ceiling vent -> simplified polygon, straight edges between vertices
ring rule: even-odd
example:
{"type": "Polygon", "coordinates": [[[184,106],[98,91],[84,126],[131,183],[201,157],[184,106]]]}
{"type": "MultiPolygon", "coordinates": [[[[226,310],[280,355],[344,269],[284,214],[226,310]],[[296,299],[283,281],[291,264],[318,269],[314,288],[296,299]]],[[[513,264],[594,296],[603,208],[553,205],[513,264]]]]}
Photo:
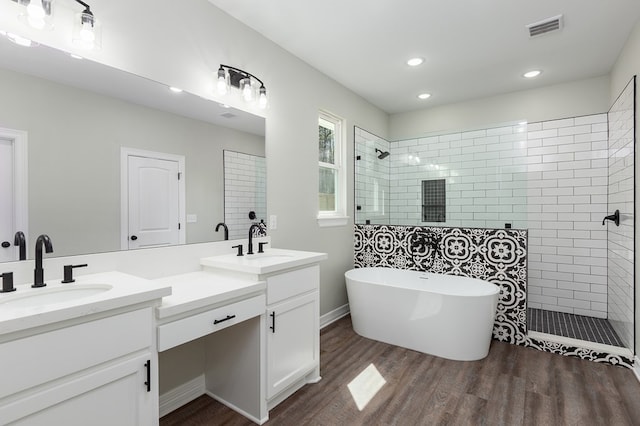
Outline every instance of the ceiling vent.
{"type": "Polygon", "coordinates": [[[528,28],[530,37],[534,37],[542,35],[551,32],[557,31],[561,29],[563,25],[562,20],[563,15],[559,15],[525,26],[528,28]]]}

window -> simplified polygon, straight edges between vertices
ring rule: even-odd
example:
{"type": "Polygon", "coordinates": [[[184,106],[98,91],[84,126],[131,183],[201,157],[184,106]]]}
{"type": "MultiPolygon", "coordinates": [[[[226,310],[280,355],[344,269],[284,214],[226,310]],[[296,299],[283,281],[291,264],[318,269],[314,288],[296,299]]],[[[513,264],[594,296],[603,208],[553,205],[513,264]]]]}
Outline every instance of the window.
{"type": "Polygon", "coordinates": [[[319,213],[318,217],[320,226],[330,226],[345,225],[347,221],[345,208],[346,204],[346,183],[344,165],[345,158],[342,125],[342,120],[328,113],[320,112],[319,117],[319,137],[318,141],[319,155],[319,194],[318,205],[319,213]]]}

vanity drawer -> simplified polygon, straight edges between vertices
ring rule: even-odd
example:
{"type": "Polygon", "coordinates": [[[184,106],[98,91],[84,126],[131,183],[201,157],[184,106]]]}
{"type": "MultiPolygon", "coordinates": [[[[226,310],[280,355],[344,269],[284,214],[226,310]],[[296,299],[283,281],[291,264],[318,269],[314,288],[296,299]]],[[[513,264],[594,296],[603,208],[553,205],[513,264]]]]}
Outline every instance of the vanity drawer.
{"type": "Polygon", "coordinates": [[[319,289],[319,265],[313,266],[276,275],[267,278],[267,304],[270,305],[291,297],[319,289]]]}
{"type": "Polygon", "coordinates": [[[239,323],[253,317],[264,314],[266,307],[264,295],[260,295],[224,306],[162,325],[158,326],[158,351],[160,352],[239,323]]]}

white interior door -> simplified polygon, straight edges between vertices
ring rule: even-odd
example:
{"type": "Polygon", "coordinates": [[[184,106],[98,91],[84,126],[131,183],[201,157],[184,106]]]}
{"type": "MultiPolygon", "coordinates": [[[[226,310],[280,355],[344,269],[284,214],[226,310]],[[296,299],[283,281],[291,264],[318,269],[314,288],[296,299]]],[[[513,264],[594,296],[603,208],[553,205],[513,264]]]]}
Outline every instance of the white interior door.
{"type": "Polygon", "coordinates": [[[16,260],[16,251],[13,245],[13,238],[16,231],[14,220],[14,205],[15,201],[14,190],[14,166],[13,141],[4,139],[0,139],[0,241],[0,262],[16,260]]]}
{"type": "Polygon", "coordinates": [[[178,161],[129,155],[127,159],[128,169],[128,249],[180,244],[181,229],[179,196],[180,192],[179,172],[180,170],[178,161]]]}
{"type": "Polygon", "coordinates": [[[16,231],[22,231],[28,239],[28,192],[27,177],[28,173],[27,160],[27,132],[4,128],[0,128],[0,254],[0,262],[18,260],[19,249],[13,244],[16,231]]]}

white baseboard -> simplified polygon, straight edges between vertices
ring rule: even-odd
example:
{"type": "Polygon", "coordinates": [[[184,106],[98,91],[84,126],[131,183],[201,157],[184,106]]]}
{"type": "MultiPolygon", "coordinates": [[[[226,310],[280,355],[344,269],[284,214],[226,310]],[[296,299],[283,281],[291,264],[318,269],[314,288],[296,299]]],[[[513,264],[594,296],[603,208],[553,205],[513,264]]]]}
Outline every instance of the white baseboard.
{"type": "Polygon", "coordinates": [[[636,355],[634,358],[633,370],[639,382],[640,382],[640,358],[636,355]]]}
{"type": "Polygon", "coordinates": [[[161,417],[188,403],[206,393],[205,386],[205,376],[203,374],[159,396],[159,415],[161,417]]]}
{"type": "Polygon", "coordinates": [[[325,327],[343,317],[349,314],[350,311],[348,303],[344,305],[339,307],[321,316],[320,317],[320,329],[325,327]]]}

